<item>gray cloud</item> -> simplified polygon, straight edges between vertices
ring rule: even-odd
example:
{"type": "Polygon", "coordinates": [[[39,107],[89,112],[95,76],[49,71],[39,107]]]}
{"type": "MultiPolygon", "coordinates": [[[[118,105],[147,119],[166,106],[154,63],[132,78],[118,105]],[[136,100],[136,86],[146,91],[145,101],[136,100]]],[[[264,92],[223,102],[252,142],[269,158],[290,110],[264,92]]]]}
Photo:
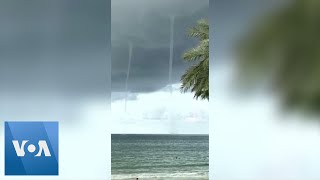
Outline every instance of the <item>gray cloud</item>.
{"type": "Polygon", "coordinates": [[[27,92],[31,94],[37,94],[47,92],[68,96],[105,96],[110,84],[110,71],[111,67],[110,50],[110,36],[111,30],[110,23],[110,1],[106,0],[96,0],[92,1],[80,0],[58,0],[54,1],[46,0],[33,0],[29,1],[13,0],[13,1],[0,1],[0,20],[1,24],[0,35],[0,80],[1,84],[0,92],[8,93],[27,92]]]}
{"type": "Polygon", "coordinates": [[[1,84],[0,92],[7,93],[27,92],[32,94],[47,93],[68,96],[105,96],[110,89],[111,79],[110,75],[112,75],[112,87],[114,91],[123,91],[128,59],[128,41],[132,41],[134,45],[131,74],[129,80],[129,91],[136,92],[151,92],[168,85],[169,32],[170,16],[175,15],[173,83],[178,82],[182,74],[189,65],[181,60],[181,55],[185,50],[194,46],[197,40],[186,37],[186,29],[194,25],[198,19],[208,17],[209,0],[138,0],[134,1],[128,0],[112,0],[112,12],[108,11],[110,4],[104,0],[87,1],[83,0],[60,0],[54,1],[44,0],[33,0],[26,2],[20,0],[0,1],[0,21],[2,25],[0,32],[0,80],[1,84]],[[112,36],[112,74],[110,60],[110,32],[112,36]],[[112,13],[111,24],[108,13],[112,13]]]}
{"type": "Polygon", "coordinates": [[[79,121],[88,106],[95,102],[101,102],[105,104],[110,102],[111,82],[111,13],[111,0],[28,0],[2,0],[0,4],[0,78],[0,120],[58,120],[72,122],[79,121]]]}
{"type": "Polygon", "coordinates": [[[209,4],[208,0],[179,0],[173,1],[165,0],[161,1],[155,0],[138,0],[134,1],[124,0],[112,2],[112,91],[125,91],[125,82],[128,64],[128,42],[133,42],[133,52],[131,68],[128,86],[128,90],[132,92],[148,92],[155,91],[167,85],[168,83],[169,59],[170,25],[170,17],[175,15],[174,38],[173,80],[173,84],[179,81],[182,74],[190,64],[185,63],[181,58],[182,53],[195,45],[196,39],[190,39],[186,34],[187,29],[194,25],[201,18],[208,18],[208,14],[209,4]]]}

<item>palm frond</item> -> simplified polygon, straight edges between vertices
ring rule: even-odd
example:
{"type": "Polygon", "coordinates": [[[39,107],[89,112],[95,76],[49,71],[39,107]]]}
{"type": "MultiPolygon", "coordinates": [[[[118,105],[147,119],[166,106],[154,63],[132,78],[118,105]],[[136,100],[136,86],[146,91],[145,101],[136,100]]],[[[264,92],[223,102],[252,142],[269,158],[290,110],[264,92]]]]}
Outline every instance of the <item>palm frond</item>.
{"type": "Polygon", "coordinates": [[[181,79],[182,86],[181,84],[181,91],[185,93],[186,92],[190,91],[194,94],[194,98],[199,99],[197,98],[205,99],[209,100],[209,25],[207,20],[202,19],[198,21],[196,26],[189,29],[189,36],[194,37],[199,39],[199,44],[195,47],[188,50],[182,56],[185,61],[190,62],[195,62],[194,66],[193,64],[182,76],[181,79]]]}
{"type": "Polygon", "coordinates": [[[196,26],[189,29],[188,34],[191,37],[199,38],[199,40],[202,40],[209,39],[209,25],[207,20],[206,19],[202,19],[198,21],[196,26]]]}
{"type": "Polygon", "coordinates": [[[190,91],[194,94],[194,98],[199,99],[197,98],[205,99],[209,100],[209,28],[208,21],[204,19],[200,19],[195,27],[190,28],[189,33],[189,37],[194,37],[199,39],[199,44],[195,47],[188,50],[182,56],[185,61],[190,62],[197,62],[193,65],[182,75],[181,80],[182,85],[181,86],[181,91],[185,93],[186,92],[190,91]]]}
{"type": "Polygon", "coordinates": [[[190,49],[183,54],[183,59],[185,59],[187,61],[193,61],[208,58],[209,54],[209,39],[204,39],[206,40],[200,41],[199,45],[194,48],[190,49]]]}

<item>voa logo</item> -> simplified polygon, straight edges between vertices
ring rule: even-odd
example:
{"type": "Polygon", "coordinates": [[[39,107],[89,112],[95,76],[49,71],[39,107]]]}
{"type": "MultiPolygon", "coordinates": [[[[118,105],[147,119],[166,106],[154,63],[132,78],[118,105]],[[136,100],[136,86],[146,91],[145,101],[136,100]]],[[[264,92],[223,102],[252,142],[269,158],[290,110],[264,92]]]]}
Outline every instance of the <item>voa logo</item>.
{"type": "MultiPolygon", "coordinates": [[[[18,140],[13,140],[12,142],[16,152],[17,156],[22,157],[26,156],[25,155],[24,147],[28,141],[29,140],[23,140],[20,146],[18,140]]],[[[37,154],[34,156],[38,157],[42,155],[42,151],[44,154],[44,156],[51,157],[51,153],[50,152],[47,144],[45,140],[40,140],[38,143],[39,150],[37,154]]],[[[36,150],[36,146],[32,144],[28,145],[27,149],[30,153],[34,153],[36,150]]]]}
{"type": "Polygon", "coordinates": [[[59,161],[58,122],[5,122],[5,175],[58,175],[59,165],[59,161]]]}

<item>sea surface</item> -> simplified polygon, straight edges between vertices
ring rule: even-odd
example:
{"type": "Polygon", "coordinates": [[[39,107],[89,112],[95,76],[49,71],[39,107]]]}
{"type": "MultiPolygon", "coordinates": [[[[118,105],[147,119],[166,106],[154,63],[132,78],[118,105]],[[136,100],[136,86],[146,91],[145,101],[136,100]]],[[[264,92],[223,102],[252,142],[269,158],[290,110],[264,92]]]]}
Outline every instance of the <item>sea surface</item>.
{"type": "Polygon", "coordinates": [[[169,180],[193,180],[208,179],[209,163],[209,139],[208,135],[117,135],[113,134],[112,137],[112,180],[135,180],[137,177],[140,180],[158,179],[169,180]]]}

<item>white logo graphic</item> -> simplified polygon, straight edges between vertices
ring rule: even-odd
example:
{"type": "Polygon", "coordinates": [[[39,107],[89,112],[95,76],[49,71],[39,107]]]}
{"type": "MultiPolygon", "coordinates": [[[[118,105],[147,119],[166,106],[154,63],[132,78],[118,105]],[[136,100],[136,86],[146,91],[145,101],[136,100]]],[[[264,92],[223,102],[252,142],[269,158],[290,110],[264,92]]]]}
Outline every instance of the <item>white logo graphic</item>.
{"type": "MultiPolygon", "coordinates": [[[[17,140],[13,140],[12,142],[16,152],[17,156],[21,157],[25,156],[24,146],[25,146],[28,141],[29,140],[23,140],[20,146],[19,143],[17,140]]],[[[40,140],[38,143],[39,149],[38,153],[34,156],[39,157],[43,154],[41,153],[44,152],[44,154],[46,157],[50,157],[51,155],[49,149],[45,140],[40,140]]],[[[35,152],[36,150],[36,146],[32,144],[30,144],[29,146],[28,144],[27,150],[31,153],[35,152]]]]}

